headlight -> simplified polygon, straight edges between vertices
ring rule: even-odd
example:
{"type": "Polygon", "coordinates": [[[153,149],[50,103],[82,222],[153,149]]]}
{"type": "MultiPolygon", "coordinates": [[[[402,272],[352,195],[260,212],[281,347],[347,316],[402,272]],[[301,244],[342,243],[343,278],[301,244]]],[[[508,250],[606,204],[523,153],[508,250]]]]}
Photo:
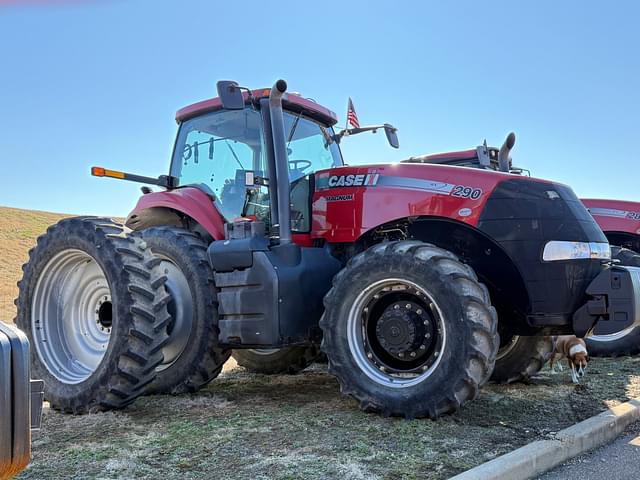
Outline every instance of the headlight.
{"type": "Polygon", "coordinates": [[[543,253],[543,261],[550,261],[569,260],[578,259],[611,259],[611,251],[608,243],[586,242],[558,241],[550,241],[545,245],[543,253]]]}

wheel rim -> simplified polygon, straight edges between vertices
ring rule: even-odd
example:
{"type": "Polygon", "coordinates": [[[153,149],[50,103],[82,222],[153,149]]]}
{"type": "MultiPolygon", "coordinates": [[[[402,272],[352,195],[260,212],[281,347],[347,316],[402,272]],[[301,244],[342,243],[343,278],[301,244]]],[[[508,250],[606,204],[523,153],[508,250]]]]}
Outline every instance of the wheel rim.
{"type": "Polygon", "coordinates": [[[47,370],[60,381],[67,384],[78,384],[90,377],[97,369],[104,357],[110,341],[113,319],[113,307],[111,301],[111,292],[104,272],[95,259],[85,252],[75,249],[67,249],[56,254],[45,266],[35,286],[32,302],[31,324],[36,352],[47,370]]]}
{"type": "Polygon", "coordinates": [[[602,342],[604,343],[617,341],[621,339],[626,336],[633,331],[637,327],[634,325],[618,332],[612,334],[596,335],[589,335],[588,338],[589,340],[597,342],[602,342]]]}
{"type": "Polygon", "coordinates": [[[184,351],[188,343],[193,325],[194,306],[190,287],[187,279],[182,271],[176,264],[166,257],[159,255],[161,259],[160,268],[167,277],[165,286],[171,297],[168,306],[168,310],[172,317],[171,321],[167,328],[167,332],[169,336],[168,341],[162,350],[164,358],[163,362],[157,367],[157,371],[165,370],[176,362],[184,351]]]}
{"type": "Polygon", "coordinates": [[[375,282],[358,295],[349,312],[347,323],[347,335],[350,351],[359,368],[372,380],[387,387],[398,388],[410,387],[422,382],[432,375],[440,363],[446,343],[446,330],[441,311],[430,292],[410,281],[392,278],[375,282]]]}
{"type": "Polygon", "coordinates": [[[261,355],[266,356],[271,355],[280,351],[282,349],[270,349],[265,348],[261,349],[248,349],[248,351],[258,355],[261,355]]]}
{"type": "Polygon", "coordinates": [[[511,335],[505,343],[500,345],[496,358],[496,360],[500,360],[511,352],[515,348],[517,344],[519,339],[519,335],[511,335]]]}

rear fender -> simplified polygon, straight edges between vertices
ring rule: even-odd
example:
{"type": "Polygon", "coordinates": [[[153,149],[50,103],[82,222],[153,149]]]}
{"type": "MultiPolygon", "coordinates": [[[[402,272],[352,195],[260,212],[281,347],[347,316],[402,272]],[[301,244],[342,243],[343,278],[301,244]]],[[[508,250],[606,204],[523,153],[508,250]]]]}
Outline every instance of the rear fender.
{"type": "Polygon", "coordinates": [[[134,230],[139,230],[156,225],[175,225],[180,222],[181,217],[185,216],[189,217],[199,224],[215,240],[224,239],[224,221],[211,198],[205,192],[193,187],[186,187],[167,191],[150,193],[142,196],[133,210],[127,218],[125,224],[134,230]]]}

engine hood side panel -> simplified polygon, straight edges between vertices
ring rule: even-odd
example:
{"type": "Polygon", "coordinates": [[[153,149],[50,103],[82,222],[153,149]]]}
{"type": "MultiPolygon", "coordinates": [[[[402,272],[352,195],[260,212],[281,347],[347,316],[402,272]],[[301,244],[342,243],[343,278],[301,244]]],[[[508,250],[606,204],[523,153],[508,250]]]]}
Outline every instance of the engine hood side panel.
{"type": "Polygon", "coordinates": [[[422,216],[438,216],[457,220],[476,227],[489,196],[498,184],[510,176],[500,173],[467,168],[418,164],[392,164],[388,165],[346,166],[316,173],[316,190],[312,202],[313,220],[312,232],[314,238],[323,238],[330,242],[353,242],[370,230],[397,219],[422,216]]]}

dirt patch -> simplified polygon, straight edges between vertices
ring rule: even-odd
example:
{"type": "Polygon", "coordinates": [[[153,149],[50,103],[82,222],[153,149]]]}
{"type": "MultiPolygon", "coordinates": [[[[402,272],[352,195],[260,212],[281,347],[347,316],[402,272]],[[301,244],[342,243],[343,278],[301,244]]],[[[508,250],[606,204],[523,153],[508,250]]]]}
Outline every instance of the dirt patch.
{"type": "Polygon", "coordinates": [[[443,479],[537,439],[553,437],[557,431],[632,397],[640,396],[640,358],[594,359],[584,383],[578,386],[571,385],[568,373],[553,373],[546,369],[528,385],[491,385],[484,389],[479,399],[466,405],[457,413],[435,421],[386,418],[360,412],[355,401],[341,395],[336,381],[326,373],[324,365],[316,365],[302,374],[294,376],[251,375],[230,361],[222,375],[205,389],[195,395],[144,397],[123,411],[83,416],[69,416],[50,411],[45,416],[42,430],[33,437],[33,463],[19,478],[153,478],[176,479],[205,477],[267,479],[311,478],[443,479]]]}

